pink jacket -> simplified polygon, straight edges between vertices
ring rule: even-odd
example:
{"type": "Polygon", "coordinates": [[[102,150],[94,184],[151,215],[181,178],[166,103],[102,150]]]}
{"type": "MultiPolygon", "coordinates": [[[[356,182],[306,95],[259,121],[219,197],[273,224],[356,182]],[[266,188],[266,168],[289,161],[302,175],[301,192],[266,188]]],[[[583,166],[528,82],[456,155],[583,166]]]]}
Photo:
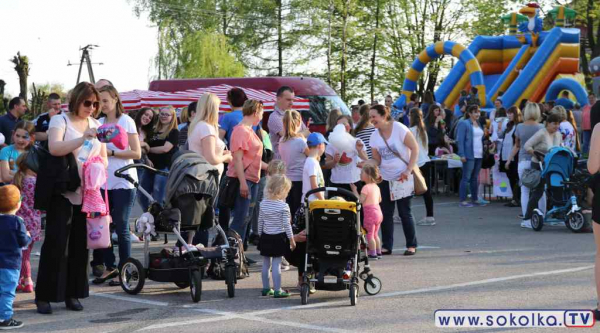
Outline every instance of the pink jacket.
{"type": "Polygon", "coordinates": [[[88,213],[97,212],[104,215],[108,214],[107,207],[100,191],[101,187],[106,184],[108,177],[106,168],[105,168],[103,159],[99,156],[89,158],[82,166],[83,179],[82,183],[83,197],[83,201],[82,212],[88,213]]]}

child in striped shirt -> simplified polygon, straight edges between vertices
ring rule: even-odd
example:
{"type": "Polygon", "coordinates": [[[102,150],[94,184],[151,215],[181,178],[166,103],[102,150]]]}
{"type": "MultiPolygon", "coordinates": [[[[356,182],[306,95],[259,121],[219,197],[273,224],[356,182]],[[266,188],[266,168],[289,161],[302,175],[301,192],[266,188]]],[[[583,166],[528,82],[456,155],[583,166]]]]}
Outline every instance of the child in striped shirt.
{"type": "Polygon", "coordinates": [[[276,175],[269,176],[266,187],[266,198],[260,203],[260,207],[258,223],[258,233],[260,237],[259,246],[260,253],[263,258],[262,277],[263,285],[262,296],[268,296],[272,295],[276,298],[290,297],[289,293],[281,289],[281,264],[282,258],[289,249],[294,249],[296,245],[293,236],[291,225],[291,215],[289,207],[285,200],[291,188],[291,181],[284,175],[276,175]],[[272,274],[274,290],[270,288],[270,282],[269,275],[270,269],[272,274]]]}

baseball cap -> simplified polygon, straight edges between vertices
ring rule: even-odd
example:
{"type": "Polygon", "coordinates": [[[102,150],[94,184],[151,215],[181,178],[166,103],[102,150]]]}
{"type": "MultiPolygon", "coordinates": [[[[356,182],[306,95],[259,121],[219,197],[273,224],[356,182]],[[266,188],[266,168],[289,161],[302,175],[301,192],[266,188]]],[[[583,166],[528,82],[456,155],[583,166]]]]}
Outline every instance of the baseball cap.
{"type": "Polygon", "coordinates": [[[310,134],[307,139],[307,145],[310,147],[316,146],[322,143],[329,144],[329,143],[322,134],[317,132],[314,132],[310,134]]]}

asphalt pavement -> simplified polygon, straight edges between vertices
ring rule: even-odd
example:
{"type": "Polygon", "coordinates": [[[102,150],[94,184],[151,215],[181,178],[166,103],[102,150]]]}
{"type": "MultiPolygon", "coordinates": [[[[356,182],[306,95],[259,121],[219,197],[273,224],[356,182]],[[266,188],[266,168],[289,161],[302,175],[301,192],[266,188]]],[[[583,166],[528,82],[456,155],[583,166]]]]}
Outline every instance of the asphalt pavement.
{"type": "MultiPolygon", "coordinates": [[[[81,301],[86,310],[79,312],[66,311],[64,304],[53,304],[54,315],[36,314],[33,294],[18,294],[14,304],[15,318],[26,322],[20,332],[292,332],[412,332],[465,331],[469,329],[440,329],[435,327],[434,312],[438,309],[590,309],[596,304],[593,268],[595,248],[592,233],[575,234],[564,227],[546,227],[540,232],[520,228],[519,208],[506,208],[501,201],[485,207],[459,208],[455,197],[438,196],[434,198],[436,226],[417,226],[419,248],[416,256],[402,256],[405,244],[401,224],[395,224],[395,253],[371,264],[373,271],[383,282],[382,291],[376,296],[367,296],[362,289],[357,306],[351,307],[347,291],[335,292],[319,291],[310,297],[308,305],[302,305],[296,288],[297,274],[294,268],[283,273],[283,287],[293,292],[292,298],[282,299],[261,296],[260,256],[253,246],[247,254],[260,263],[251,267],[251,277],[238,281],[235,298],[227,298],[225,282],[208,279],[203,280],[202,300],[198,303],[192,303],[189,289],[179,289],[173,284],[148,281],[139,295],[128,295],[118,287],[91,285],[91,297],[81,301]]],[[[424,216],[423,198],[414,198],[413,211],[416,221],[424,216]]],[[[142,260],[143,243],[133,243],[133,256],[142,260]]],[[[36,275],[39,256],[32,256],[32,270],[36,275]]],[[[504,329],[473,329],[481,332],[512,331],[504,329]]],[[[158,250],[166,246],[160,242],[152,242],[151,246],[158,250]]],[[[40,244],[36,244],[34,252],[39,251],[40,244]]],[[[530,329],[527,331],[545,331],[545,329],[530,329]]]]}

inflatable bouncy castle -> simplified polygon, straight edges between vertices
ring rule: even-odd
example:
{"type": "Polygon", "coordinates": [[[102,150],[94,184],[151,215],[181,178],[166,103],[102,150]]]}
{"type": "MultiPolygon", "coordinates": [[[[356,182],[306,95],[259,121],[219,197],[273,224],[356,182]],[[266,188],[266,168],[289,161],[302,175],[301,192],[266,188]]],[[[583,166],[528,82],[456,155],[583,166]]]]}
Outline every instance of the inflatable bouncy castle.
{"type": "Polygon", "coordinates": [[[547,14],[554,16],[555,27],[547,31],[543,31],[538,5],[532,2],[518,11],[520,13],[511,13],[502,18],[509,26],[509,34],[501,36],[477,36],[468,47],[452,41],[442,41],[429,46],[419,54],[406,75],[401,94],[394,104],[395,109],[402,110],[417,87],[417,82],[422,71],[430,61],[444,55],[450,55],[459,59],[434,93],[436,101],[450,110],[457,105],[461,91],[469,91],[471,87],[477,87],[477,96],[482,109],[493,109],[493,101],[500,96],[504,106],[518,105],[524,100],[539,102],[556,99],[561,91],[568,90],[573,98],[582,106],[588,104],[583,73],[579,73],[580,45],[580,29],[565,28],[565,23],[575,18],[575,11],[561,6],[554,9],[547,14]]]}

